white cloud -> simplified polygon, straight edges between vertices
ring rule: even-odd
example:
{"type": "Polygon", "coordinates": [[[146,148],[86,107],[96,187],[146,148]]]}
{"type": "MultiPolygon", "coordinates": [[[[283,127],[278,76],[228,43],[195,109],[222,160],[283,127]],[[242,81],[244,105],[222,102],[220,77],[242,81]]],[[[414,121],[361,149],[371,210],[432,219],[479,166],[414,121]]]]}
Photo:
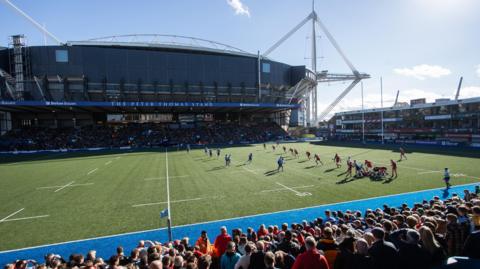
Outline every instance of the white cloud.
{"type": "Polygon", "coordinates": [[[469,86],[467,87],[462,87],[460,91],[460,98],[465,98],[480,97],[480,86],[469,86]]]}
{"type": "Polygon", "coordinates": [[[480,76],[480,64],[476,66],[476,73],[479,78],[480,76]]]}
{"type": "Polygon", "coordinates": [[[241,1],[242,0],[227,0],[227,3],[235,10],[235,14],[240,15],[245,15],[249,17],[250,17],[250,14],[248,6],[244,5],[241,1]]]}
{"type": "Polygon", "coordinates": [[[400,75],[413,77],[418,79],[423,80],[427,78],[439,78],[443,76],[451,75],[451,71],[449,69],[436,65],[431,65],[423,64],[421,65],[414,66],[411,68],[397,68],[393,70],[396,74],[400,75]]]}

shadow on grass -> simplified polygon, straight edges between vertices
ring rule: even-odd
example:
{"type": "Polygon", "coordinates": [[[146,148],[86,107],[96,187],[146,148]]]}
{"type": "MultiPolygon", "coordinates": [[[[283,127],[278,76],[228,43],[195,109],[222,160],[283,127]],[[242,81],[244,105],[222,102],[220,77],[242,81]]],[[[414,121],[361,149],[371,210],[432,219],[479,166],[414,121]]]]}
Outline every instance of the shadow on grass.
{"type": "Polygon", "coordinates": [[[207,172],[216,171],[221,170],[226,168],[226,166],[221,165],[223,166],[218,166],[214,167],[211,169],[207,170],[207,172]]]}
{"type": "Polygon", "coordinates": [[[299,163],[304,163],[310,161],[308,160],[304,160],[302,161],[297,162],[299,163]]]}
{"type": "Polygon", "coordinates": [[[361,178],[351,177],[349,178],[347,177],[335,183],[338,184],[344,184],[352,182],[361,178]]]}
{"type": "Polygon", "coordinates": [[[316,165],[310,165],[312,166],[308,166],[303,169],[311,169],[317,167],[316,165]]]}
{"type": "Polygon", "coordinates": [[[265,176],[271,176],[276,174],[280,172],[276,169],[273,170],[271,170],[264,173],[265,176]]]}
{"type": "Polygon", "coordinates": [[[388,184],[394,181],[397,177],[390,177],[386,179],[382,184],[388,184]]]}
{"type": "Polygon", "coordinates": [[[325,169],[324,173],[328,173],[333,171],[337,169],[338,168],[331,168],[326,170],[325,169]]]}

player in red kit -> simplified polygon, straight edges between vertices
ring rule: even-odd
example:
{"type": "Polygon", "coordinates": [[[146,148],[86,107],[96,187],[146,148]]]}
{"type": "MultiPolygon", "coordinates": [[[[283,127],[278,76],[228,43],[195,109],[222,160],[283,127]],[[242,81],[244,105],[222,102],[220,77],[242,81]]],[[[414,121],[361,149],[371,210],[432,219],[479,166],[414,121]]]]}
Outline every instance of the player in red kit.
{"type": "Polygon", "coordinates": [[[395,161],[391,160],[391,167],[392,171],[391,178],[395,178],[394,177],[396,178],[398,176],[397,171],[397,163],[395,161]]]}
{"type": "Polygon", "coordinates": [[[351,160],[349,159],[347,162],[348,168],[346,173],[346,177],[351,177],[352,175],[353,168],[353,164],[351,160]]]}
{"type": "Polygon", "coordinates": [[[311,158],[311,153],[308,151],[306,151],[306,155],[309,161],[311,158]]]}
{"type": "Polygon", "coordinates": [[[366,162],[364,162],[368,172],[369,171],[372,169],[373,169],[373,163],[371,161],[367,160],[364,161],[366,162]]]}
{"type": "Polygon", "coordinates": [[[334,162],[335,160],[336,166],[337,168],[341,167],[341,160],[340,156],[336,153],[334,157],[334,162]]]}
{"type": "Polygon", "coordinates": [[[399,148],[400,154],[400,161],[404,160],[402,159],[405,158],[403,159],[407,160],[407,158],[405,154],[405,150],[401,147],[399,148]]]}
{"type": "Polygon", "coordinates": [[[319,162],[321,164],[323,165],[323,162],[321,160],[319,155],[318,154],[314,154],[314,158],[317,166],[319,162]]]}

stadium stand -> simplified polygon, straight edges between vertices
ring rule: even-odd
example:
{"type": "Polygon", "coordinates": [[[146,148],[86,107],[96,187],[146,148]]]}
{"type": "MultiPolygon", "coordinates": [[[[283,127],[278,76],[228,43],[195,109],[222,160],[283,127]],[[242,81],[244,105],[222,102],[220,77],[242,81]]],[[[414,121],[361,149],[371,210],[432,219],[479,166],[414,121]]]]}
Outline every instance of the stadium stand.
{"type": "Polygon", "coordinates": [[[465,190],[462,198],[455,193],[451,198],[442,200],[438,197],[415,204],[411,207],[406,204],[395,207],[386,204],[381,208],[361,212],[354,209],[342,211],[326,211],[323,216],[309,222],[284,224],[279,227],[261,225],[258,230],[249,227],[246,231],[234,228],[229,235],[226,227],[220,227],[220,233],[212,242],[204,231],[194,243],[188,238],[165,243],[143,240],[127,255],[121,246],[117,247],[116,253],[107,260],[96,256],[95,250],[89,251],[86,255],[74,254],[64,258],[52,253],[46,254],[44,264],[31,260],[18,260],[5,265],[5,269],[47,268],[124,269],[196,268],[245,269],[269,268],[294,269],[327,268],[334,269],[367,268],[478,268],[480,261],[480,192],[477,187],[476,194],[465,190]],[[460,255],[465,257],[447,258],[460,255]]]}
{"type": "Polygon", "coordinates": [[[0,151],[36,150],[76,149],[101,147],[114,148],[127,146],[138,147],[150,147],[181,144],[234,144],[262,142],[286,137],[287,133],[275,123],[249,124],[242,125],[235,123],[213,123],[194,128],[181,128],[177,125],[165,125],[150,123],[132,123],[123,125],[98,126],[89,126],[74,128],[39,128],[33,127],[14,129],[2,136],[0,142],[0,151]]]}

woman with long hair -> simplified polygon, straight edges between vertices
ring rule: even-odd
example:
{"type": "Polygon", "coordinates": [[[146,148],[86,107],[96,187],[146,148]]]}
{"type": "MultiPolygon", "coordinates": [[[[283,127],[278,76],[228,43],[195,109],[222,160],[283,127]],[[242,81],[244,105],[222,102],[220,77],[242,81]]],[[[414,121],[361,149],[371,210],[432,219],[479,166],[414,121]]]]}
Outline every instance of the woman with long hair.
{"type": "Polygon", "coordinates": [[[419,230],[420,235],[421,239],[422,247],[428,253],[430,257],[430,267],[434,267],[442,264],[446,259],[446,255],[445,251],[440,244],[435,238],[433,233],[431,229],[425,226],[422,226],[419,230]]]}

